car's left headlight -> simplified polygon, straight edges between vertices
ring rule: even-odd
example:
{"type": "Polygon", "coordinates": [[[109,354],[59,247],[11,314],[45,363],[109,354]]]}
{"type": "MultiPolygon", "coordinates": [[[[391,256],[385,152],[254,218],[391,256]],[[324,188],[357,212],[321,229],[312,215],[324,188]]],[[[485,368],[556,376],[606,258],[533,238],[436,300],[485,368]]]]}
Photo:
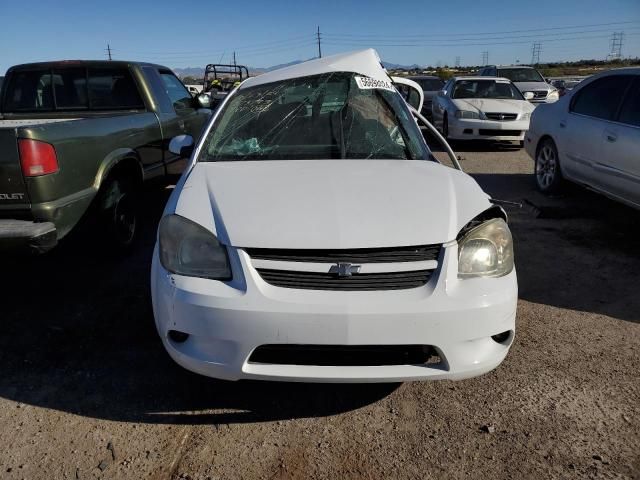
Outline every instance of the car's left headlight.
{"type": "Polygon", "coordinates": [[[461,110],[456,110],[455,113],[455,117],[461,119],[480,119],[481,117],[480,113],[475,111],[461,110]]]}
{"type": "Polygon", "coordinates": [[[514,269],[513,239],[507,223],[502,218],[496,218],[487,221],[467,232],[459,242],[458,277],[500,277],[508,274],[514,269]]]}
{"type": "Polygon", "coordinates": [[[217,239],[213,233],[196,223],[180,215],[172,214],[162,218],[159,227],[159,250],[161,265],[170,272],[181,275],[219,280],[228,280],[232,277],[226,249],[217,239]]]}
{"type": "Polygon", "coordinates": [[[555,91],[550,92],[547,97],[547,100],[551,100],[555,101],[559,99],[559,93],[557,90],[553,90],[555,91]]]}

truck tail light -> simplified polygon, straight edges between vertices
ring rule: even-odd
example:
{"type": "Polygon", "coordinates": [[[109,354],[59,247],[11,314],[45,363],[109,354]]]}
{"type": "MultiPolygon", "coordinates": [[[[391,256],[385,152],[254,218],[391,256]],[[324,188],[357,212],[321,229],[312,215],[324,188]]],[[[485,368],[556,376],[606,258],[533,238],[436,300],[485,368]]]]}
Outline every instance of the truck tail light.
{"type": "Polygon", "coordinates": [[[22,170],[24,176],[29,177],[44,175],[57,172],[59,168],[56,153],[53,145],[40,141],[29,139],[18,139],[18,145],[22,170]]]}

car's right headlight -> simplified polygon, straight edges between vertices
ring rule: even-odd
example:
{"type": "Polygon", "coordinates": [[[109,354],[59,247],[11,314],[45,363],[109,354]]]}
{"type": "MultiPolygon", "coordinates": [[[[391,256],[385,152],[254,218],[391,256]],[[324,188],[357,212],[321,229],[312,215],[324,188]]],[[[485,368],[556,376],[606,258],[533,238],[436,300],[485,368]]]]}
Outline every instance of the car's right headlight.
{"type": "Polygon", "coordinates": [[[188,276],[220,280],[229,280],[232,276],[225,246],[220,244],[215,235],[198,224],[180,215],[172,214],[162,218],[159,227],[159,246],[160,260],[163,267],[171,273],[188,276]]]}
{"type": "Polygon", "coordinates": [[[513,242],[511,233],[507,224],[502,218],[495,218],[485,222],[466,233],[459,243],[458,273],[459,277],[500,277],[509,274],[514,268],[513,242]]]}

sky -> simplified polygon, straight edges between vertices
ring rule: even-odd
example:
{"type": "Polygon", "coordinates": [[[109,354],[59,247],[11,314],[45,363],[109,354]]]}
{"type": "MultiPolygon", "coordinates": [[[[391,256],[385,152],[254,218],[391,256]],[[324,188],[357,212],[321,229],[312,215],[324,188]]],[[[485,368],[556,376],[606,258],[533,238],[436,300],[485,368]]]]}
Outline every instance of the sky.
{"type": "Polygon", "coordinates": [[[27,4],[13,0],[0,0],[0,76],[13,64],[60,59],[104,59],[109,44],[114,59],[149,61],[172,67],[202,67],[208,63],[230,63],[235,50],[238,63],[254,67],[267,67],[296,60],[304,60],[318,56],[316,32],[320,27],[322,55],[374,47],[384,61],[397,64],[454,65],[458,56],[461,65],[480,65],[487,51],[489,64],[531,63],[533,43],[540,43],[540,61],[604,59],[611,50],[610,41],[614,32],[624,32],[622,56],[640,56],[640,0],[545,0],[510,2],[502,0],[479,0],[333,1],[216,1],[112,0],[99,2],[83,0],[32,0],[27,4]]]}

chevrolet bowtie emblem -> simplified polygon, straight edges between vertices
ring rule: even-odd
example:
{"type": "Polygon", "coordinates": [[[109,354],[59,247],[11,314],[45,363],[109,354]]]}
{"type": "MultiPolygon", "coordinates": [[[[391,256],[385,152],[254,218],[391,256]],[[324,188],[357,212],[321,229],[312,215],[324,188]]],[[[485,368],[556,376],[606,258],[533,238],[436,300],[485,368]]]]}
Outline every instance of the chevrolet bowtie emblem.
{"type": "Polygon", "coordinates": [[[361,266],[359,265],[353,265],[349,263],[338,263],[330,267],[329,273],[335,275],[339,277],[349,277],[355,274],[360,272],[361,266]]]}

